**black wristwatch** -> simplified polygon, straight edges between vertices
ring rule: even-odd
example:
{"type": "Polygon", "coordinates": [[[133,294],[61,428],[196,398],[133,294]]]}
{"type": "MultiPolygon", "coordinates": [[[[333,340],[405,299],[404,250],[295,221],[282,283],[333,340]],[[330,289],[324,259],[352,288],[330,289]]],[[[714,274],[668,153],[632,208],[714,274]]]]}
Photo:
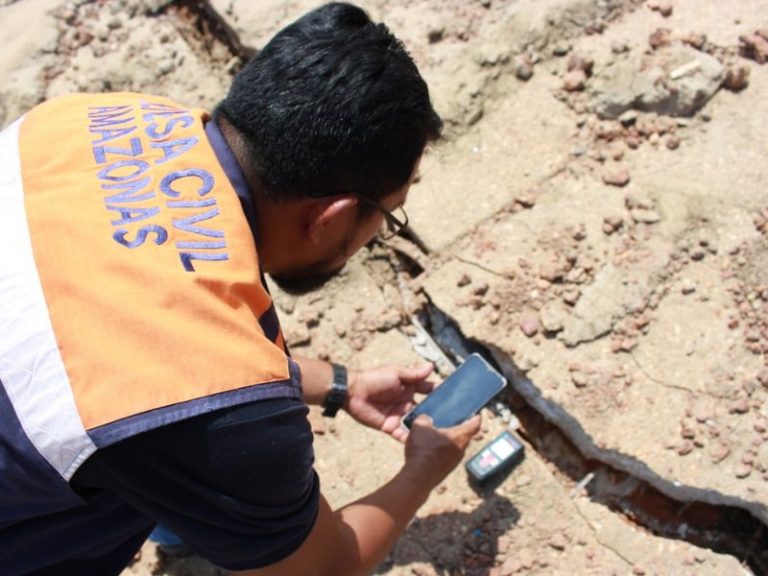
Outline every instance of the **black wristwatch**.
{"type": "Polygon", "coordinates": [[[340,408],[344,406],[348,395],[347,370],[344,366],[333,363],[331,363],[333,370],[333,377],[331,389],[323,403],[324,410],[322,415],[330,417],[334,417],[340,408]]]}

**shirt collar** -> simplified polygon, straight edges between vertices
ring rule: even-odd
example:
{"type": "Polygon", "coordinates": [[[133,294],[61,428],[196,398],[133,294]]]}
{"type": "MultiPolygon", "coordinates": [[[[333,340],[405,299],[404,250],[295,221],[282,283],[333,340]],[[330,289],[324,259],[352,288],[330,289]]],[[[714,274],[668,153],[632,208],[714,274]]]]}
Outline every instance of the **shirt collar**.
{"type": "Polygon", "coordinates": [[[230,183],[235,190],[240,200],[254,238],[256,237],[256,212],[251,190],[248,185],[245,176],[236,159],[232,150],[225,139],[215,120],[211,119],[205,124],[205,132],[209,142],[216,156],[230,183]]]}

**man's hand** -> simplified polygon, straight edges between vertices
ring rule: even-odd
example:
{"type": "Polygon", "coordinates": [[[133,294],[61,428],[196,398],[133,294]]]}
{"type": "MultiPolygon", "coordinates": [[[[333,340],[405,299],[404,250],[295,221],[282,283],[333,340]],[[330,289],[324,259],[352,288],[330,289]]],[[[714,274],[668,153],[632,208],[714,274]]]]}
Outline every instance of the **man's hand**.
{"type": "Polygon", "coordinates": [[[349,371],[349,396],[345,408],[349,414],[362,424],[389,434],[403,443],[408,438],[408,432],[400,424],[402,418],[414,405],[414,393],[428,394],[434,385],[426,380],[434,368],[431,364],[424,364],[419,366],[410,368],[391,366],[371,370],[349,371]]]}
{"type": "Polygon", "coordinates": [[[423,414],[414,420],[405,448],[405,469],[416,476],[420,481],[428,486],[433,487],[443,480],[460,462],[470,441],[479,430],[481,423],[481,418],[479,414],[456,426],[449,428],[435,428],[429,416],[423,414]]]}

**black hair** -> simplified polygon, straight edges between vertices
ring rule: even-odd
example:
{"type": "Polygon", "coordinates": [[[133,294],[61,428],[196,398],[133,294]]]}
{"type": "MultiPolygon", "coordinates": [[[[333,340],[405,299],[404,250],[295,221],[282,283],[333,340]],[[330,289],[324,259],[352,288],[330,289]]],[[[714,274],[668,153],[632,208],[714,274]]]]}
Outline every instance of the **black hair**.
{"type": "Polygon", "coordinates": [[[267,195],[276,201],[353,192],[378,200],[405,185],[427,143],[441,138],[442,121],[432,106],[427,85],[403,45],[384,24],[374,24],[362,9],[346,3],[330,3],[313,10],[279,32],[236,76],[228,94],[216,109],[245,139],[247,151],[267,195]]]}

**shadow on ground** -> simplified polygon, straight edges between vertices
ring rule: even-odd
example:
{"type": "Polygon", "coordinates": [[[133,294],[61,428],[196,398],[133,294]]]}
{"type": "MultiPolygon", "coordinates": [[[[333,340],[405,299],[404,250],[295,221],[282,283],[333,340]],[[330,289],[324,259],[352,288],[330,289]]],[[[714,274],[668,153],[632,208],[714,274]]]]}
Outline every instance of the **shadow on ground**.
{"type": "MultiPolygon", "coordinates": [[[[508,499],[493,492],[495,483],[474,491],[481,499],[480,504],[469,512],[447,511],[415,519],[384,562],[370,574],[383,575],[398,566],[425,564],[433,568],[429,573],[441,576],[488,576],[499,554],[498,539],[520,520],[520,513],[508,499]]],[[[227,572],[194,554],[182,557],[169,556],[153,547],[137,557],[137,562],[146,563],[152,576],[226,576],[227,572]]]]}
{"type": "Polygon", "coordinates": [[[165,557],[161,554],[151,572],[155,576],[226,576],[230,573],[215,566],[206,560],[196,555],[180,558],[171,558],[165,557]]]}
{"type": "Polygon", "coordinates": [[[506,497],[482,491],[482,503],[470,512],[451,511],[432,515],[414,520],[388,557],[372,574],[384,574],[394,567],[421,563],[431,565],[438,576],[485,576],[491,573],[498,551],[498,539],[519,521],[520,513],[506,497]]]}

